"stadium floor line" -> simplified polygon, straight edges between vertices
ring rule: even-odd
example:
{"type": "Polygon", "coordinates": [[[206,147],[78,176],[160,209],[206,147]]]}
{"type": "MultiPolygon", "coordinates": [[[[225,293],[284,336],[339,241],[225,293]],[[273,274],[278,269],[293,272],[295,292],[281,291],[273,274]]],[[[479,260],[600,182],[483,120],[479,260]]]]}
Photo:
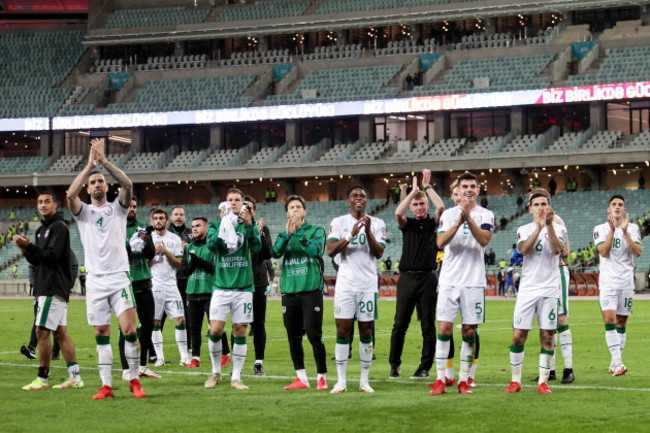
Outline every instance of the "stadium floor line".
{"type": "MultiPolygon", "coordinates": [[[[570,385],[552,384],[550,388],[555,389],[572,390],[570,389],[583,390],[621,391],[630,392],[650,392],[650,388],[636,388],[618,387],[596,386],[570,385]]],[[[372,379],[370,383],[393,383],[415,385],[424,385],[434,379],[424,380],[405,380],[383,379],[372,379]]],[[[296,378],[293,376],[287,376],[269,375],[262,377],[251,375],[242,374],[242,377],[258,379],[285,380],[290,381],[296,378]]],[[[162,371],[163,379],[165,374],[175,375],[198,376],[207,376],[208,372],[170,371],[162,371]]],[[[479,382],[477,389],[486,387],[507,389],[509,384],[487,384],[479,382]]],[[[0,366],[15,367],[23,367],[34,368],[34,365],[29,364],[9,363],[0,363],[0,366]]],[[[522,384],[523,388],[537,389],[537,385],[529,384],[522,384]]],[[[80,367],[81,370],[97,371],[97,367],[80,367]]],[[[348,382],[358,383],[360,379],[352,378],[347,378],[348,382]]],[[[61,366],[50,366],[54,369],[67,369],[67,367],[61,366]]],[[[118,373],[123,370],[115,368],[111,370],[118,373]]],[[[316,377],[309,377],[310,380],[316,381],[316,377]]],[[[144,380],[152,381],[156,379],[146,379],[144,380]]],[[[328,379],[332,381],[333,377],[328,379]]]]}

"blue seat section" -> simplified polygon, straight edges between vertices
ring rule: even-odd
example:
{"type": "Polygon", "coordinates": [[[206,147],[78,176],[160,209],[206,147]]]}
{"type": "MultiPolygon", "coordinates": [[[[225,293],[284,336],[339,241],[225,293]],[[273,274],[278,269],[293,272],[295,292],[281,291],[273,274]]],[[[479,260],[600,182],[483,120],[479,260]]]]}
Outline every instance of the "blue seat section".
{"type": "Polygon", "coordinates": [[[567,84],[574,86],[613,83],[622,83],[629,82],[648,81],[648,71],[650,68],[650,46],[638,46],[640,47],[617,48],[611,49],[598,70],[595,74],[570,75],[567,80],[567,84]]]}
{"type": "Polygon", "coordinates": [[[310,1],[280,0],[267,0],[257,2],[252,5],[227,7],[217,16],[217,21],[222,22],[259,20],[298,16],[303,15],[309,6],[310,1]]]}
{"type": "Polygon", "coordinates": [[[120,28],[154,27],[171,26],[187,24],[197,24],[203,22],[210,12],[210,8],[188,8],[181,6],[175,6],[171,7],[152,8],[132,9],[124,9],[115,11],[107,23],[105,27],[109,29],[120,28]]]}
{"type": "Polygon", "coordinates": [[[400,8],[415,7],[448,4],[450,0],[349,0],[345,1],[337,0],[323,0],[321,7],[317,11],[318,14],[340,13],[373,10],[393,9],[400,8]]]}

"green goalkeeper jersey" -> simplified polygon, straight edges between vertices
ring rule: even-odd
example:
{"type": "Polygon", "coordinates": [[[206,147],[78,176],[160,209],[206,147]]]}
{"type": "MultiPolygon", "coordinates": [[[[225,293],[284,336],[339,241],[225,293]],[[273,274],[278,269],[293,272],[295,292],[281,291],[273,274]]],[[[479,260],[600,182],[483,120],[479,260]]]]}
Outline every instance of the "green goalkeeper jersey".
{"type": "Polygon", "coordinates": [[[227,290],[254,291],[252,261],[252,254],[258,253],[261,249],[261,237],[258,227],[251,223],[247,228],[243,223],[235,225],[235,230],[237,238],[237,244],[234,251],[229,254],[226,243],[218,237],[220,221],[211,222],[208,230],[207,239],[208,248],[215,253],[216,259],[216,267],[214,284],[216,289],[227,290]]]}
{"type": "Polygon", "coordinates": [[[311,225],[306,222],[290,236],[285,230],[279,234],[271,251],[274,258],[283,258],[281,276],[281,294],[288,294],[318,290],[323,290],[323,264],[322,257],[324,250],[326,234],[323,228],[311,225]]]}

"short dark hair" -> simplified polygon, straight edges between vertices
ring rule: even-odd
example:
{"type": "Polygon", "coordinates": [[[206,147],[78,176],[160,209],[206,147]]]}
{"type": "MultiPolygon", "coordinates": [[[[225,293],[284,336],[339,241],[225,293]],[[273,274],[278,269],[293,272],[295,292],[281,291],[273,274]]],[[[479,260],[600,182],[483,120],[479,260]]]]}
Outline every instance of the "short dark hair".
{"type": "Polygon", "coordinates": [[[359,189],[363,190],[366,194],[367,196],[367,190],[364,186],[357,184],[355,184],[348,188],[347,191],[346,195],[349,197],[350,193],[355,189],[359,189]]]}
{"type": "Polygon", "coordinates": [[[244,202],[250,202],[252,205],[253,210],[256,210],[256,200],[252,197],[249,195],[244,196],[244,202]]]}
{"type": "Polygon", "coordinates": [[[541,188],[538,188],[531,191],[529,201],[529,207],[532,203],[532,202],[535,198],[544,197],[546,198],[548,203],[550,204],[551,200],[551,196],[550,195],[546,190],[541,188]]]}
{"type": "Polygon", "coordinates": [[[464,173],[458,177],[458,183],[465,180],[472,180],[477,181],[477,177],[472,173],[470,172],[466,172],[464,173]]]}
{"type": "Polygon", "coordinates": [[[240,189],[236,188],[231,188],[227,191],[226,196],[226,197],[231,194],[239,194],[243,200],[245,196],[244,194],[240,189]]]}
{"type": "Polygon", "coordinates": [[[58,197],[57,196],[54,192],[50,190],[46,190],[38,193],[37,198],[38,200],[38,196],[45,195],[50,195],[52,199],[53,202],[58,203],[59,203],[58,197]]]}
{"type": "Polygon", "coordinates": [[[200,220],[206,223],[207,225],[208,221],[207,218],[202,216],[199,216],[194,218],[193,217],[192,221],[199,220],[200,220]]]}
{"type": "Polygon", "coordinates": [[[168,213],[167,212],[164,208],[160,207],[155,207],[150,210],[150,217],[151,217],[156,214],[163,214],[165,215],[165,219],[169,219],[168,213]]]}
{"type": "Polygon", "coordinates": [[[609,200],[608,205],[615,199],[619,199],[623,201],[625,204],[625,200],[624,197],[620,194],[615,194],[611,196],[609,200]]]}
{"type": "Polygon", "coordinates": [[[172,207],[171,212],[173,213],[174,210],[178,208],[182,209],[185,213],[184,207],[183,209],[183,206],[179,205],[175,205],[177,206],[172,207]]]}
{"type": "Polygon", "coordinates": [[[306,211],[306,204],[305,200],[302,196],[296,195],[291,195],[285,199],[285,211],[288,211],[288,206],[291,201],[297,201],[301,202],[302,206],[306,211]]]}
{"type": "Polygon", "coordinates": [[[136,206],[138,203],[138,201],[136,196],[134,195],[132,195],[131,200],[132,201],[136,202],[136,206]]]}

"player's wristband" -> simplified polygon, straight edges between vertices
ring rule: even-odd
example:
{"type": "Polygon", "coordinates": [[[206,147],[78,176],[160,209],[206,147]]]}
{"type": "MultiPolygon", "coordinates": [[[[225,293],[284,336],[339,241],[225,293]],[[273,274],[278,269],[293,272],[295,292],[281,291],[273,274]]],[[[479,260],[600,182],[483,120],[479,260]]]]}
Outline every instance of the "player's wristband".
{"type": "Polygon", "coordinates": [[[350,243],[354,237],[351,234],[347,236],[346,235],[345,240],[349,243],[350,243]]]}
{"type": "Polygon", "coordinates": [[[424,188],[425,191],[429,189],[432,189],[432,187],[430,184],[428,185],[424,188]]]}

